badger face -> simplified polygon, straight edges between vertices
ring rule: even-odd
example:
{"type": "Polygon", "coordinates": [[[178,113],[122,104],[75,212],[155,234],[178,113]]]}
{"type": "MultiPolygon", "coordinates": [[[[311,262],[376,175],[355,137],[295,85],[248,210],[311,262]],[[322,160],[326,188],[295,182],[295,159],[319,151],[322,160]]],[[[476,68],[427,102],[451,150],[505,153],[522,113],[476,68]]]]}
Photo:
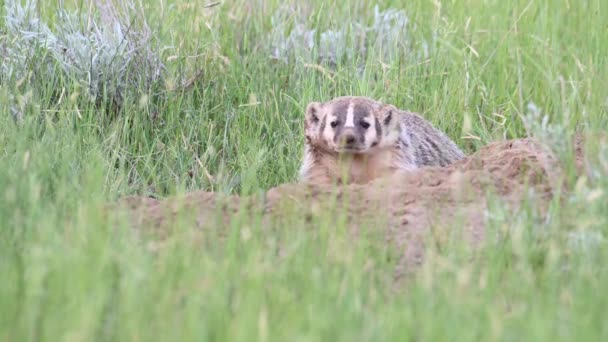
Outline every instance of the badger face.
{"type": "Polygon", "coordinates": [[[305,125],[306,135],[308,142],[327,151],[337,153],[364,154],[393,144],[399,136],[398,114],[396,108],[390,105],[383,105],[376,101],[365,97],[339,97],[324,103],[313,102],[308,105],[306,112],[305,125]]]}

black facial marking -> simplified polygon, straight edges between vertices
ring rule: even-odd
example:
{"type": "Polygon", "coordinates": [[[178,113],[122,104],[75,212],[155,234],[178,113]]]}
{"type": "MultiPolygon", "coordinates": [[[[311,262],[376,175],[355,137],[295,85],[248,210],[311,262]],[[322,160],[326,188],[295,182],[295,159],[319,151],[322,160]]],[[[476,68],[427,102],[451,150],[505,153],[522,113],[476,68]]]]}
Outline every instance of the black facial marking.
{"type": "Polygon", "coordinates": [[[333,120],[337,120],[337,125],[332,125],[332,126],[334,130],[334,142],[337,143],[338,143],[340,136],[343,130],[344,120],[335,119],[333,120]]]}
{"type": "Polygon", "coordinates": [[[353,117],[356,123],[361,121],[369,115],[369,110],[370,109],[365,106],[358,104],[354,106],[353,111],[353,117]]]}
{"type": "Polygon", "coordinates": [[[313,110],[311,117],[313,123],[315,123],[315,124],[319,122],[319,119],[317,114],[316,111],[313,110]]]}
{"type": "Polygon", "coordinates": [[[384,125],[387,126],[388,126],[392,119],[392,114],[393,114],[391,110],[389,110],[387,114],[386,113],[386,117],[383,120],[384,125]]]}
{"type": "Polygon", "coordinates": [[[319,120],[317,108],[316,108],[313,106],[311,106],[310,111],[310,115],[312,123],[316,124],[317,122],[318,124],[319,120]]]}
{"type": "Polygon", "coordinates": [[[350,103],[347,101],[343,101],[345,102],[340,102],[334,105],[333,110],[333,114],[337,119],[343,123],[345,122],[346,116],[348,109],[350,103]]]}
{"type": "Polygon", "coordinates": [[[337,142],[343,129],[343,126],[345,122],[349,105],[350,105],[350,101],[343,101],[336,103],[333,107],[333,112],[334,120],[331,125],[334,130],[334,142],[338,143],[337,142]]]}
{"type": "Polygon", "coordinates": [[[336,133],[341,130],[343,125],[346,120],[346,113],[348,112],[348,108],[349,102],[344,101],[346,102],[340,102],[334,105],[333,110],[334,121],[333,121],[332,122],[332,127],[335,129],[336,133]],[[335,124],[333,124],[333,122],[335,122],[335,124]]]}
{"type": "Polygon", "coordinates": [[[371,145],[371,147],[376,147],[378,145],[378,141],[374,141],[371,145]]]}
{"type": "Polygon", "coordinates": [[[370,110],[367,106],[360,104],[356,104],[353,108],[353,120],[355,125],[355,129],[360,140],[360,143],[363,144],[365,143],[365,138],[366,130],[370,127],[369,123],[364,120],[369,117],[370,110]]]}
{"type": "Polygon", "coordinates": [[[382,128],[378,119],[376,117],[375,119],[375,123],[376,135],[377,137],[381,137],[382,135],[382,128]]]}
{"type": "Polygon", "coordinates": [[[325,128],[327,119],[327,116],[324,116],[322,121],[321,122],[320,128],[319,132],[323,132],[325,128]]]}

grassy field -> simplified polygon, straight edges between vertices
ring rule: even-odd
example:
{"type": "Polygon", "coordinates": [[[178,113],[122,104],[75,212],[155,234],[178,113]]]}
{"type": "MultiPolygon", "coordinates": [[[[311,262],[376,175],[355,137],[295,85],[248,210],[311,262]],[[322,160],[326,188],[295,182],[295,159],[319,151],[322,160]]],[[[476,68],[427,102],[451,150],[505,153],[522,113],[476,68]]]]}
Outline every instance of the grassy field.
{"type": "MultiPolygon", "coordinates": [[[[0,79],[0,341],[168,340],[328,340],[505,341],[568,340],[600,341],[608,339],[608,295],[608,251],[606,247],[608,196],[608,146],[596,145],[597,162],[585,178],[575,179],[576,185],[565,202],[552,205],[546,218],[529,209],[510,214],[497,201],[486,215],[490,232],[511,232],[499,240],[491,233],[485,248],[476,251],[460,248],[431,250],[415,281],[403,288],[393,282],[394,261],[381,235],[353,240],[332,220],[317,230],[300,229],[301,217],[287,217],[283,225],[263,230],[257,222],[220,228],[230,233],[222,243],[212,234],[202,237],[178,222],[162,248],[154,248],[153,238],[134,234],[117,214],[106,215],[103,205],[130,194],[165,197],[199,189],[240,194],[254,193],[296,179],[303,141],[303,111],[307,103],[342,95],[367,95],[423,114],[469,153],[489,142],[533,135],[547,140],[559,153],[567,149],[566,138],[578,131],[599,132],[608,129],[608,4],[603,0],[467,1],[379,1],[376,13],[371,2],[350,0],[335,4],[312,0],[307,5],[270,0],[208,2],[179,0],[143,1],[154,44],[164,66],[162,77],[147,85],[126,84],[119,104],[103,93],[93,102],[80,81],[45,59],[45,46],[34,47],[32,54],[11,62],[3,56],[3,66],[18,70],[0,79]],[[276,254],[277,244],[286,252],[276,254]]],[[[44,1],[35,13],[55,32],[59,27],[58,0],[44,1]]],[[[2,8],[2,54],[23,38],[11,30],[5,17],[11,10],[2,8]]],[[[99,12],[87,1],[66,1],[66,9],[82,14],[99,12]]]]}

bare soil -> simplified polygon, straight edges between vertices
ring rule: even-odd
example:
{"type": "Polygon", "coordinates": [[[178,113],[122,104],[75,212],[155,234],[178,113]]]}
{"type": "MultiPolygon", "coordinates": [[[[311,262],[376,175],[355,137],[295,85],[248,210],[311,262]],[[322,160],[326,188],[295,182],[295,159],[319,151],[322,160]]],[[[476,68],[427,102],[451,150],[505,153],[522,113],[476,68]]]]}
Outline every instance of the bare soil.
{"type": "MultiPolygon", "coordinates": [[[[489,144],[460,162],[444,168],[426,168],[411,172],[404,171],[365,185],[352,185],[330,188],[299,184],[285,184],[271,189],[260,196],[255,195],[243,197],[198,191],[182,196],[158,200],[142,197],[127,197],[118,202],[119,207],[128,209],[135,226],[142,229],[166,234],[176,217],[187,212],[192,215],[193,225],[201,228],[228,224],[237,217],[236,213],[261,217],[279,224],[295,211],[306,225],[313,228],[319,221],[315,219],[324,213],[345,214],[347,225],[354,236],[371,229],[385,234],[387,243],[394,244],[401,255],[396,273],[401,274],[422,262],[429,235],[438,239],[453,231],[461,231],[461,237],[476,246],[487,238],[486,226],[488,197],[499,198],[507,210],[518,210],[525,198],[534,200],[525,202],[542,216],[552,198],[569,187],[564,176],[564,170],[551,150],[534,139],[518,139],[489,144]]],[[[576,173],[584,172],[583,138],[576,135],[573,146],[576,173]]]]}

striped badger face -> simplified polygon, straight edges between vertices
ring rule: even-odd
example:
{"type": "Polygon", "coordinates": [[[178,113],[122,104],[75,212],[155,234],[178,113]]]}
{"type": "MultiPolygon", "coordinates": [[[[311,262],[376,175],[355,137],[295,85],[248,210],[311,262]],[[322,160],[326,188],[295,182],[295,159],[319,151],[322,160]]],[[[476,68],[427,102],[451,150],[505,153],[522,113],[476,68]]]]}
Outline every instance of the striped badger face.
{"type": "Polygon", "coordinates": [[[305,115],[305,132],[308,143],[327,152],[340,153],[363,154],[372,152],[387,147],[393,146],[399,137],[398,109],[391,105],[385,105],[366,97],[354,97],[346,96],[336,98],[324,103],[312,102],[307,107],[305,115]]]}

